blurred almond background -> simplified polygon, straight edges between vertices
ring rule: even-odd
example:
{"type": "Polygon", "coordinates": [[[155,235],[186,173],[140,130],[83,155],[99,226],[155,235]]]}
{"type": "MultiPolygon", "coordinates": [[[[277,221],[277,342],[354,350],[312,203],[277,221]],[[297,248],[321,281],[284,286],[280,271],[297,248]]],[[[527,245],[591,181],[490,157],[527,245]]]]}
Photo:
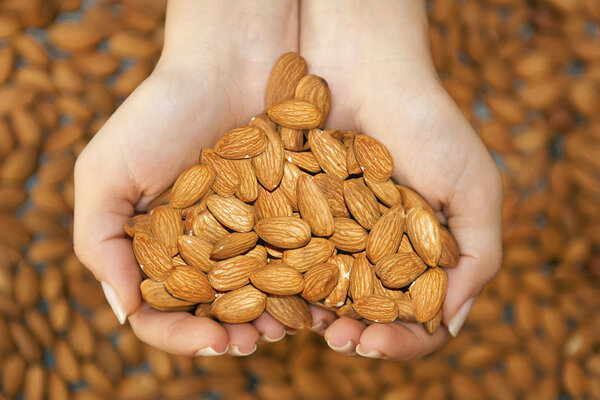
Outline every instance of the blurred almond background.
{"type": "Polygon", "coordinates": [[[431,48],[443,83],[488,146],[503,174],[505,190],[503,239],[505,248],[504,267],[479,298],[462,333],[441,350],[424,360],[397,362],[345,357],[330,351],[319,336],[302,332],[275,344],[263,345],[250,358],[187,358],[168,355],[139,342],[128,326],[120,326],[105,300],[99,284],[74,256],[72,248],[73,166],[78,153],[129,93],[149,74],[161,51],[166,0],[3,0],[0,7],[0,399],[235,399],[239,400],[336,399],[550,399],[600,399],[600,0],[434,0],[429,2],[431,48]]]}

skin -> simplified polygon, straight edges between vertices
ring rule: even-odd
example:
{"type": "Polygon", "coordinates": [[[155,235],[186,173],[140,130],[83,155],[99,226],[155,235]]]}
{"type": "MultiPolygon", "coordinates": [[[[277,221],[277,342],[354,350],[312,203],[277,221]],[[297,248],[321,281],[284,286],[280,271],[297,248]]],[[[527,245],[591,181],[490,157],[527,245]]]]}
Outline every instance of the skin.
{"type": "MultiPolygon", "coordinates": [[[[229,325],[183,313],[163,313],[143,305],[139,291],[140,273],[132,253],[130,240],[124,237],[122,227],[135,210],[144,211],[150,201],[168,187],[184,169],[196,163],[200,148],[212,146],[221,134],[264,111],[264,89],[274,61],[286,51],[299,51],[307,60],[310,72],[324,77],[330,85],[333,101],[326,126],[363,131],[385,143],[395,160],[395,180],[420,192],[448,224],[459,244],[461,256],[458,266],[448,271],[449,287],[443,309],[443,322],[447,325],[465,301],[477,295],[500,267],[501,178],[488,152],[438,81],[429,52],[424,4],[408,0],[371,2],[331,0],[220,2],[173,0],[168,5],[164,51],[154,72],[119,108],[81,154],[76,164],[75,252],[100,281],[112,285],[138,338],[171,353],[189,355],[210,346],[217,354],[234,347],[241,353],[250,353],[261,338],[281,338],[286,329],[266,313],[251,324],[229,325]]],[[[419,325],[398,323],[368,326],[314,307],[313,324],[333,348],[344,348],[343,353],[400,359],[421,357],[441,346],[449,336],[445,328],[430,336],[419,325]]]]}

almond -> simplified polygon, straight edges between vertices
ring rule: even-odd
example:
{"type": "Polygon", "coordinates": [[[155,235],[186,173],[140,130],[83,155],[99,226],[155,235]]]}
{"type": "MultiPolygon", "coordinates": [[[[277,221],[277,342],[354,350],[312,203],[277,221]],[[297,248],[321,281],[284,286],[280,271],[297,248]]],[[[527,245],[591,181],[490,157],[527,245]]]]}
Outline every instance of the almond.
{"type": "Polygon", "coordinates": [[[436,266],[441,256],[442,250],[442,244],[439,221],[436,216],[425,209],[421,208],[412,208],[406,213],[405,227],[405,231],[408,236],[413,247],[418,255],[422,258],[424,262],[430,266],[436,266]]]}
{"type": "Polygon", "coordinates": [[[267,251],[265,247],[261,245],[256,245],[252,250],[248,251],[245,255],[257,258],[257,259],[262,261],[266,263],[268,258],[267,251]]]}
{"type": "Polygon", "coordinates": [[[435,317],[438,312],[441,308],[446,294],[447,284],[448,279],[445,270],[438,268],[429,268],[412,283],[409,289],[410,296],[412,300],[416,319],[420,323],[428,321],[435,317]]]}
{"type": "Polygon", "coordinates": [[[316,105],[321,113],[322,119],[318,126],[322,126],[329,112],[331,104],[331,94],[327,82],[322,78],[312,74],[304,76],[298,83],[295,90],[295,98],[298,99],[306,100],[316,105]]]}
{"type": "Polygon", "coordinates": [[[312,267],[305,273],[304,278],[305,283],[304,288],[301,294],[302,298],[308,301],[313,302],[323,299],[328,296],[337,284],[338,276],[338,269],[335,265],[327,263],[319,264],[312,267]]]}
{"type": "Polygon", "coordinates": [[[360,179],[352,179],[350,180],[344,181],[344,198],[347,206],[354,219],[366,229],[368,230],[372,229],[381,216],[378,203],[374,195],[364,184],[360,179]]]}
{"type": "Polygon", "coordinates": [[[265,132],[268,141],[266,149],[260,154],[252,159],[252,160],[258,180],[263,187],[270,191],[274,190],[278,186],[282,179],[284,171],[284,148],[280,136],[269,126],[267,122],[260,118],[254,118],[250,124],[260,127],[265,132]]]}
{"type": "Polygon", "coordinates": [[[148,212],[160,205],[169,205],[172,190],[172,186],[163,191],[163,192],[153,199],[149,205],[148,206],[148,212]]]}
{"type": "Polygon", "coordinates": [[[252,230],[255,220],[253,207],[234,197],[224,197],[217,195],[212,195],[207,198],[207,206],[212,215],[224,226],[238,232],[248,232],[252,230]]]}
{"type": "Polygon", "coordinates": [[[177,237],[183,233],[183,222],[178,211],[168,206],[158,206],[150,211],[151,219],[150,224],[151,226],[151,230],[155,238],[163,243],[171,256],[178,254],[177,243],[177,237]]]}
{"type": "Polygon", "coordinates": [[[433,334],[436,332],[442,321],[442,310],[440,309],[434,317],[430,320],[425,322],[424,325],[425,328],[428,334],[433,334]]]}
{"type": "Polygon", "coordinates": [[[262,129],[252,126],[243,126],[231,130],[224,134],[215,145],[214,150],[218,155],[226,159],[243,159],[257,156],[265,150],[267,143],[267,138],[262,129]]]}
{"type": "Polygon", "coordinates": [[[292,211],[298,211],[297,196],[297,184],[299,177],[305,173],[301,171],[297,166],[289,162],[285,162],[284,167],[284,174],[279,189],[284,193],[287,198],[292,211]]]}
{"type": "Polygon", "coordinates": [[[267,109],[276,102],[293,97],[298,83],[307,73],[307,65],[305,60],[299,54],[292,52],[283,54],[274,65],[268,80],[265,98],[265,105],[267,109]]]}
{"type": "Polygon", "coordinates": [[[389,207],[392,207],[398,204],[402,203],[401,195],[395,183],[391,179],[381,182],[377,182],[369,179],[365,176],[363,178],[367,186],[375,195],[382,203],[389,207]]]}
{"type": "Polygon", "coordinates": [[[352,303],[348,303],[336,310],[336,315],[341,318],[343,317],[355,319],[361,319],[361,317],[355,310],[352,303]]]}
{"type": "Polygon", "coordinates": [[[235,165],[240,180],[240,184],[235,194],[242,202],[251,203],[255,201],[258,195],[258,181],[251,160],[247,159],[242,160],[236,160],[235,165]]]}
{"type": "Polygon", "coordinates": [[[412,208],[423,208],[429,211],[430,213],[435,214],[435,212],[428,202],[419,194],[413,190],[405,186],[400,185],[396,185],[397,188],[401,195],[402,203],[405,210],[407,212],[412,208]]]}
{"type": "Polygon", "coordinates": [[[404,224],[404,211],[401,205],[397,205],[386,211],[373,227],[369,234],[366,245],[366,253],[370,261],[375,264],[379,262],[384,256],[395,253],[399,248],[403,234],[404,224]]]}
{"type": "Polygon", "coordinates": [[[298,152],[285,150],[285,160],[303,170],[312,173],[318,173],[321,169],[320,165],[315,158],[312,152],[304,151],[298,152]]]}
{"type": "Polygon", "coordinates": [[[362,170],[354,154],[354,148],[353,143],[355,134],[348,141],[346,156],[346,166],[349,174],[353,175],[362,174],[362,170]]]}
{"type": "Polygon", "coordinates": [[[417,322],[414,312],[412,301],[410,298],[404,298],[400,299],[394,299],[395,304],[398,308],[398,318],[400,321],[412,323],[413,322],[417,322]]]}
{"type": "Polygon", "coordinates": [[[374,322],[383,323],[389,323],[395,321],[398,315],[398,310],[396,304],[391,300],[379,295],[370,295],[372,296],[363,297],[354,301],[353,306],[357,314],[361,317],[374,322]]]}
{"type": "Polygon", "coordinates": [[[349,294],[352,298],[355,301],[373,294],[375,274],[372,267],[364,253],[360,253],[354,262],[351,271],[350,277],[349,294]]]}
{"type": "Polygon", "coordinates": [[[133,237],[137,233],[143,233],[151,235],[151,228],[150,223],[151,219],[150,215],[146,214],[142,214],[129,218],[124,227],[125,232],[128,236],[133,237]]]}
{"type": "Polygon", "coordinates": [[[258,240],[258,237],[256,233],[251,231],[251,232],[240,233],[236,232],[226,235],[214,244],[210,253],[210,257],[217,260],[222,260],[246,253],[254,248],[258,240]]]}
{"type": "Polygon", "coordinates": [[[208,280],[213,288],[219,291],[227,291],[236,289],[244,286],[248,284],[250,275],[258,269],[264,266],[264,263],[256,258],[242,255],[218,262],[208,273],[208,280]]]}
{"type": "Polygon", "coordinates": [[[196,308],[195,312],[194,310],[194,315],[198,317],[210,318],[214,318],[214,316],[212,312],[212,308],[211,304],[207,303],[200,303],[196,308]]]}
{"type": "Polygon", "coordinates": [[[354,137],[353,146],[354,155],[364,174],[369,179],[371,179],[375,182],[381,182],[386,181],[391,178],[394,166],[392,158],[388,150],[382,143],[375,139],[365,135],[359,134],[354,137]]]}
{"type": "Polygon", "coordinates": [[[270,244],[276,247],[284,249],[292,249],[301,247],[307,244],[311,238],[310,225],[301,219],[293,217],[273,217],[260,220],[255,224],[254,229],[261,239],[270,244]]]}
{"type": "Polygon", "coordinates": [[[293,267],[302,272],[306,271],[313,266],[324,262],[330,258],[335,248],[332,242],[323,238],[312,238],[309,243],[305,246],[298,248],[284,251],[282,257],[282,261],[286,264],[293,267]]]}
{"type": "Polygon", "coordinates": [[[308,222],[311,228],[312,234],[316,236],[329,236],[333,234],[334,230],[333,216],[326,197],[313,180],[311,176],[307,175],[303,175],[299,177],[297,185],[297,194],[298,207],[302,218],[308,222]]]}
{"type": "Polygon", "coordinates": [[[459,260],[460,254],[457,242],[453,236],[445,227],[441,226],[440,232],[440,236],[442,245],[442,252],[438,264],[443,267],[448,268],[455,267],[459,260]]]}
{"type": "Polygon", "coordinates": [[[297,129],[310,129],[315,128],[321,124],[322,114],[314,104],[308,101],[293,99],[283,100],[268,107],[267,111],[269,118],[277,124],[288,128],[297,129]]]}
{"type": "Polygon", "coordinates": [[[407,286],[425,271],[427,267],[419,257],[414,252],[403,252],[401,253],[389,254],[380,259],[375,266],[375,272],[383,284],[389,288],[401,288],[407,286]]]}
{"type": "Polygon", "coordinates": [[[166,279],[172,270],[172,261],[170,255],[165,246],[161,242],[146,234],[142,233],[134,236],[133,243],[133,250],[135,257],[143,272],[151,279],[159,281],[166,279]]]}
{"type": "Polygon", "coordinates": [[[279,265],[269,266],[256,270],[250,277],[250,282],[258,289],[268,294],[281,295],[293,295],[302,292],[304,285],[304,281],[301,273],[297,270],[284,264],[279,265]]]}
{"type": "Polygon", "coordinates": [[[348,292],[350,280],[350,275],[354,259],[353,257],[345,254],[342,254],[331,257],[327,262],[338,267],[338,282],[332,291],[324,301],[325,306],[340,307],[345,304],[348,292]]]}
{"type": "Polygon", "coordinates": [[[313,180],[326,197],[332,213],[334,217],[350,217],[350,213],[345,204],[343,188],[343,181],[337,177],[325,173],[321,173],[314,176],[313,180]]]}
{"type": "Polygon", "coordinates": [[[292,216],[293,212],[292,207],[282,188],[280,187],[271,192],[268,191],[261,186],[258,190],[258,196],[254,205],[254,206],[258,220],[267,218],[285,216],[292,216]]]}
{"type": "Polygon", "coordinates": [[[167,292],[163,283],[154,281],[150,279],[146,279],[140,283],[140,289],[143,299],[152,307],[161,311],[186,311],[190,310],[194,307],[194,303],[176,298],[167,292]]]}
{"type": "Polygon", "coordinates": [[[199,213],[193,220],[191,232],[194,236],[200,237],[214,244],[215,243],[224,236],[229,233],[211,213],[208,209],[199,213]]]}
{"type": "Polygon", "coordinates": [[[249,322],[259,317],[265,309],[267,296],[263,293],[250,285],[234,290],[219,297],[214,301],[211,308],[212,312],[220,321],[233,324],[249,322]]]}
{"type": "Polygon", "coordinates": [[[200,155],[200,163],[206,165],[215,173],[215,179],[211,187],[216,193],[222,196],[231,196],[235,194],[239,187],[241,182],[234,161],[222,158],[215,151],[208,149],[203,149],[200,155]]]}
{"type": "Polygon", "coordinates": [[[213,244],[207,240],[199,237],[188,235],[182,235],[177,238],[179,252],[184,261],[189,265],[196,267],[202,271],[207,272],[211,269],[215,262],[210,259],[211,251],[213,247],[213,244]]]}
{"type": "Polygon", "coordinates": [[[285,149],[293,151],[302,151],[304,143],[304,134],[303,130],[288,128],[281,126],[278,128],[278,132],[282,140],[285,149]]]}
{"type": "Polygon", "coordinates": [[[312,316],[308,304],[301,298],[297,296],[282,296],[270,295],[267,297],[266,310],[271,316],[284,325],[293,329],[310,329],[312,326],[312,316]]]}
{"type": "Polygon", "coordinates": [[[216,293],[211,287],[206,276],[202,271],[195,267],[184,265],[175,266],[170,276],[164,282],[165,289],[174,297],[194,303],[210,303],[215,299],[216,293]]]}
{"type": "Polygon", "coordinates": [[[331,135],[329,131],[325,131],[318,129],[312,129],[309,131],[308,142],[312,152],[320,167],[327,173],[343,180],[348,177],[348,172],[346,166],[346,149],[342,142],[331,135]]]}
{"type": "Polygon", "coordinates": [[[368,233],[362,226],[352,219],[348,218],[334,218],[334,234],[329,239],[335,246],[338,250],[355,253],[365,250],[368,237],[368,233]]]}

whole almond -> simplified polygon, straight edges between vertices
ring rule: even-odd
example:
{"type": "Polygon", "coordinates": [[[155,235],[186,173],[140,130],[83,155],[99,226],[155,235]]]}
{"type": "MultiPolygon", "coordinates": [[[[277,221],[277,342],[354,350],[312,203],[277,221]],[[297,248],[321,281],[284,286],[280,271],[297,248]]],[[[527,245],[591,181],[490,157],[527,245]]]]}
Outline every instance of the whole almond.
{"type": "Polygon", "coordinates": [[[354,179],[344,181],[344,198],[347,206],[355,220],[365,228],[368,230],[372,229],[381,216],[381,214],[377,200],[374,195],[364,184],[362,180],[354,179]]]}
{"type": "Polygon", "coordinates": [[[392,175],[394,166],[392,158],[388,150],[382,143],[375,139],[365,135],[359,134],[354,137],[353,146],[354,155],[364,174],[369,179],[371,179],[375,182],[380,182],[387,181],[392,175]]]}
{"type": "Polygon", "coordinates": [[[338,276],[338,267],[329,263],[323,263],[311,267],[304,275],[305,285],[301,295],[306,301],[315,302],[325,298],[329,295],[337,284],[338,276]]]}
{"type": "Polygon", "coordinates": [[[256,215],[259,220],[267,218],[283,216],[292,216],[293,212],[292,207],[282,188],[280,187],[271,192],[265,189],[261,186],[258,190],[258,196],[254,204],[256,215]]]}
{"type": "Polygon", "coordinates": [[[329,204],[332,213],[334,217],[350,217],[350,213],[345,203],[343,189],[343,181],[337,177],[325,173],[321,173],[314,176],[313,180],[321,190],[325,196],[329,204]]]}
{"type": "Polygon", "coordinates": [[[187,311],[193,308],[194,303],[176,298],[167,292],[162,282],[157,282],[150,279],[146,279],[140,283],[140,290],[143,298],[149,305],[158,310],[163,311],[187,311]]]}
{"type": "Polygon", "coordinates": [[[278,128],[278,132],[281,137],[283,145],[286,150],[297,151],[302,151],[304,144],[304,131],[302,130],[289,128],[281,126],[278,128]]]}
{"type": "Polygon", "coordinates": [[[212,169],[205,165],[195,165],[183,172],[177,179],[173,185],[170,201],[172,207],[179,208],[189,207],[202,198],[209,190],[215,179],[215,174],[212,169]]]}
{"type": "Polygon", "coordinates": [[[383,284],[389,288],[401,288],[407,286],[425,271],[427,267],[415,252],[402,252],[400,253],[390,254],[383,257],[375,264],[375,272],[383,284]]]}
{"type": "Polygon", "coordinates": [[[352,219],[348,218],[334,218],[334,234],[329,239],[335,246],[338,250],[355,253],[365,250],[368,237],[368,233],[362,226],[352,219]]]}
{"type": "Polygon", "coordinates": [[[287,198],[292,211],[298,211],[297,196],[297,184],[299,177],[305,173],[300,170],[297,166],[291,163],[286,161],[284,165],[284,174],[279,188],[284,194],[287,198]]]}
{"type": "Polygon", "coordinates": [[[425,322],[424,326],[428,334],[434,334],[437,330],[441,324],[442,320],[442,310],[440,309],[434,317],[430,320],[425,322]]]}
{"type": "Polygon", "coordinates": [[[261,118],[254,118],[250,123],[261,128],[265,133],[268,141],[266,149],[260,154],[252,159],[253,164],[257,178],[261,185],[268,190],[272,191],[278,186],[282,179],[284,171],[284,147],[280,137],[275,130],[270,127],[268,123],[261,118]]]}
{"type": "Polygon", "coordinates": [[[183,233],[183,222],[178,211],[168,206],[159,206],[151,210],[150,216],[151,214],[151,230],[155,238],[163,243],[171,256],[178,254],[177,241],[177,237],[183,233]]]}
{"type": "Polygon", "coordinates": [[[397,188],[401,195],[403,207],[407,213],[411,208],[423,208],[435,215],[435,212],[428,202],[419,194],[413,190],[405,186],[400,185],[396,185],[397,188]]]}
{"type": "Polygon", "coordinates": [[[399,248],[403,234],[404,226],[404,210],[399,204],[386,211],[373,227],[369,234],[366,245],[366,253],[370,261],[374,264],[378,263],[384,256],[395,253],[399,248]]]}
{"type": "Polygon", "coordinates": [[[379,295],[370,295],[372,296],[363,297],[354,301],[353,305],[354,309],[360,317],[364,318],[371,321],[381,323],[389,323],[395,321],[398,315],[398,310],[396,304],[391,300],[379,295]]]}
{"type": "Polygon", "coordinates": [[[460,254],[457,242],[453,236],[445,227],[441,226],[440,234],[442,245],[442,252],[438,264],[443,267],[450,268],[455,267],[459,260],[460,254]]]}
{"type": "Polygon", "coordinates": [[[318,127],[321,123],[322,118],[322,114],[314,104],[308,101],[293,99],[286,100],[283,100],[272,105],[266,110],[270,119],[279,125],[289,128],[296,129],[310,129],[318,127]]]}
{"type": "Polygon", "coordinates": [[[354,262],[351,271],[350,277],[349,294],[352,298],[355,301],[373,294],[375,275],[373,268],[364,253],[360,253],[354,262]]]}
{"type": "Polygon", "coordinates": [[[293,97],[295,92],[296,87],[301,78],[307,74],[307,65],[304,59],[299,54],[292,52],[283,54],[274,65],[268,80],[265,98],[265,104],[266,108],[279,101],[293,97]]]}
{"type": "Polygon", "coordinates": [[[243,233],[235,232],[226,235],[214,244],[210,253],[210,257],[217,260],[222,260],[246,253],[254,248],[258,240],[258,237],[256,233],[251,231],[243,233]]]}
{"type": "Polygon", "coordinates": [[[325,306],[340,307],[345,304],[348,292],[350,280],[350,275],[354,259],[353,257],[345,254],[342,254],[331,257],[327,262],[338,267],[338,282],[332,291],[324,301],[325,306]]]}
{"type": "Polygon", "coordinates": [[[284,296],[270,295],[267,297],[266,310],[271,316],[284,325],[293,329],[310,329],[312,326],[312,316],[308,304],[301,298],[297,296],[284,296]]]}
{"type": "Polygon", "coordinates": [[[251,203],[255,201],[258,195],[258,183],[254,168],[251,160],[247,159],[242,160],[236,160],[235,165],[240,180],[240,184],[235,195],[244,202],[251,203]]]}
{"type": "Polygon", "coordinates": [[[301,247],[305,245],[309,242],[311,236],[310,225],[305,221],[301,219],[293,217],[273,217],[260,220],[255,224],[254,229],[261,239],[270,244],[276,247],[284,249],[292,249],[301,247]]]}
{"type": "Polygon", "coordinates": [[[215,151],[208,149],[203,149],[200,155],[200,163],[208,166],[215,174],[215,179],[211,187],[216,193],[222,196],[231,196],[235,194],[240,185],[240,179],[234,161],[222,158],[215,151]]]}
{"type": "Polygon", "coordinates": [[[412,300],[416,319],[420,323],[428,321],[435,317],[438,312],[441,308],[446,294],[447,284],[448,279],[445,270],[438,268],[429,268],[412,283],[409,289],[410,296],[412,300]]]}
{"type": "Polygon", "coordinates": [[[250,275],[255,271],[264,266],[263,262],[253,257],[242,255],[218,262],[215,265],[208,273],[208,280],[213,288],[219,291],[227,291],[236,289],[244,286],[248,284],[250,275]]]}
{"type": "Polygon", "coordinates": [[[178,247],[180,255],[187,264],[195,267],[207,273],[214,264],[214,262],[210,258],[211,251],[213,247],[213,244],[207,240],[199,237],[188,235],[183,235],[178,237],[178,247]]]}
{"type": "Polygon", "coordinates": [[[311,150],[320,167],[327,173],[343,180],[348,177],[348,173],[346,165],[346,149],[342,142],[331,135],[329,131],[325,131],[318,129],[311,129],[309,132],[308,141],[311,150]]]}
{"type": "Polygon", "coordinates": [[[211,302],[215,299],[216,293],[209,284],[206,274],[194,266],[181,265],[175,267],[170,275],[164,282],[165,289],[174,297],[194,303],[207,303],[211,302]]]}
{"type": "Polygon", "coordinates": [[[335,248],[332,242],[323,238],[312,238],[307,245],[295,249],[285,250],[282,256],[282,261],[286,264],[293,267],[302,272],[304,272],[311,267],[324,262],[330,258],[335,248]]]}
{"type": "Polygon", "coordinates": [[[215,145],[214,150],[218,155],[226,159],[242,159],[254,157],[261,153],[265,150],[267,143],[267,138],[262,129],[252,126],[243,126],[231,130],[224,134],[215,145]]]}
{"type": "Polygon", "coordinates": [[[143,272],[151,279],[159,281],[166,279],[172,270],[172,262],[170,254],[162,243],[152,237],[142,233],[134,236],[133,243],[133,250],[135,257],[143,272]]]}
{"type": "Polygon", "coordinates": [[[207,206],[212,215],[224,226],[238,232],[248,232],[252,230],[255,220],[254,211],[253,207],[234,197],[224,197],[217,195],[212,195],[207,198],[207,206]]]}
{"type": "Polygon", "coordinates": [[[250,285],[248,285],[227,293],[219,297],[213,302],[211,310],[214,315],[221,321],[228,323],[243,323],[251,321],[259,317],[265,309],[267,296],[262,292],[250,285]]]}
{"type": "Polygon", "coordinates": [[[303,170],[312,173],[317,173],[322,170],[320,166],[312,152],[307,151],[303,151],[299,152],[285,150],[285,160],[303,170]]]}
{"type": "Polygon", "coordinates": [[[193,220],[191,232],[189,232],[195,236],[200,237],[214,244],[215,243],[224,236],[229,233],[213,215],[208,209],[199,213],[193,220]]]}
{"type": "Polygon", "coordinates": [[[442,242],[439,222],[436,216],[425,209],[421,208],[411,208],[406,214],[405,227],[405,231],[408,236],[413,247],[418,255],[422,258],[424,262],[430,266],[436,266],[441,256],[442,250],[442,242]]]}
{"type": "Polygon", "coordinates": [[[382,203],[389,207],[392,207],[398,204],[401,204],[402,200],[401,195],[395,183],[390,179],[380,182],[374,181],[369,179],[365,176],[363,178],[367,186],[375,195],[382,203]]]}
{"type": "Polygon", "coordinates": [[[250,277],[250,282],[258,289],[268,294],[281,295],[293,295],[302,292],[304,285],[304,281],[302,275],[297,269],[281,264],[282,265],[269,266],[256,270],[250,277]]]}
{"type": "Polygon", "coordinates": [[[313,182],[313,178],[308,175],[303,175],[299,177],[297,185],[297,194],[298,207],[302,218],[308,222],[311,228],[312,234],[316,236],[329,236],[333,234],[334,230],[333,216],[327,199],[316,183],[313,182]]]}
{"type": "Polygon", "coordinates": [[[295,90],[295,98],[298,99],[306,100],[316,105],[322,114],[322,119],[319,126],[322,126],[329,112],[331,104],[331,94],[327,82],[322,78],[312,74],[304,76],[298,83],[295,90]]]}

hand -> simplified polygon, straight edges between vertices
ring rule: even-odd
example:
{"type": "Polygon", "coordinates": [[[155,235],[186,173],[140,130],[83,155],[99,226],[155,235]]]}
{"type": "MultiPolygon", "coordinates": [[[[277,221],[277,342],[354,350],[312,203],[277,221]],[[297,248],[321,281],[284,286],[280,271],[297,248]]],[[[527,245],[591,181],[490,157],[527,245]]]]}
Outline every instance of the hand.
{"type": "MultiPolygon", "coordinates": [[[[422,194],[448,225],[459,244],[461,255],[457,268],[448,269],[449,285],[443,308],[443,322],[453,336],[457,334],[465,320],[475,297],[500,268],[501,242],[500,238],[502,189],[499,173],[486,149],[457,107],[440,85],[429,54],[427,22],[424,2],[411,0],[366,2],[358,0],[346,1],[303,0],[301,4],[301,54],[306,58],[310,71],[325,78],[329,83],[333,100],[326,126],[362,132],[377,138],[387,146],[395,160],[395,180],[422,194]]],[[[330,347],[341,352],[379,358],[406,359],[421,357],[441,346],[449,338],[446,329],[440,329],[433,335],[428,335],[420,325],[403,323],[375,324],[367,327],[358,321],[322,314],[321,319],[330,325],[324,333],[330,347]]]]}
{"type": "Polygon", "coordinates": [[[252,353],[260,336],[266,340],[281,338],[285,333],[284,327],[266,313],[251,324],[228,325],[182,312],[170,313],[160,312],[142,304],[139,286],[141,279],[139,268],[134,258],[130,240],[124,236],[123,225],[137,211],[144,211],[150,202],[171,184],[181,172],[198,161],[199,152],[204,147],[211,147],[225,131],[245,123],[264,109],[264,91],[270,71],[276,59],[284,52],[297,50],[297,2],[291,0],[274,3],[264,0],[245,2],[181,0],[168,3],[165,44],[161,58],[154,72],[124,103],[107,122],[78,158],[75,173],[76,200],[74,241],[76,254],[101,283],[110,304],[121,323],[128,317],[134,331],[141,340],[172,353],[186,355],[215,355],[228,351],[235,355],[252,353]]]}

